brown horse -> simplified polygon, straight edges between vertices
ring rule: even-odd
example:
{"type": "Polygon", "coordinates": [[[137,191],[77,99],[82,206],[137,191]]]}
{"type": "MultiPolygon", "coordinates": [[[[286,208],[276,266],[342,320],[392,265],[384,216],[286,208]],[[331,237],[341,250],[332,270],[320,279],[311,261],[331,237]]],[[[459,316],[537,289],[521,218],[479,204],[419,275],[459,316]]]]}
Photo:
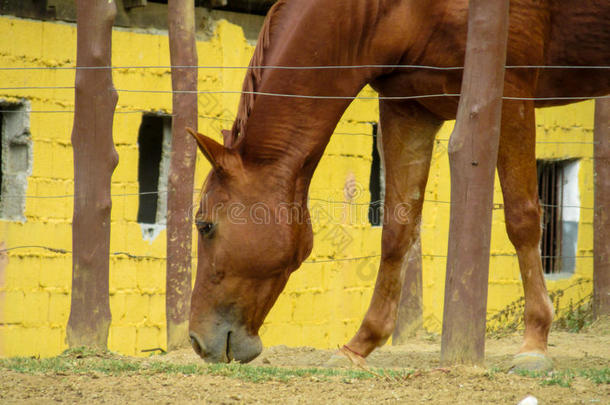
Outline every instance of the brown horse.
{"type": "MultiPolygon", "coordinates": [[[[246,76],[238,114],[232,131],[225,134],[224,146],[202,135],[195,134],[199,147],[214,168],[206,180],[196,221],[199,232],[197,277],[191,303],[190,334],[194,350],[207,361],[250,361],[263,349],[257,332],[290,276],[311,252],[313,239],[307,206],[309,182],[338,121],[354,96],[368,83],[379,92],[386,188],[381,262],[373,297],[360,329],[339,353],[361,360],[388,339],[394,329],[402,282],[401,267],[414,238],[420,216],[435,135],[444,120],[455,119],[458,97],[391,99],[386,97],[460,93],[462,71],[391,67],[387,65],[463,66],[466,40],[468,0],[279,0],[270,11],[263,28],[250,66],[361,66],[357,68],[309,69],[250,69],[246,76]],[[394,208],[405,203],[411,206],[407,219],[393,216],[394,208]],[[282,97],[259,93],[311,96],[340,96],[345,98],[282,97]]],[[[524,341],[520,350],[522,367],[547,368],[547,339],[553,315],[544,280],[539,249],[540,215],[536,177],[534,108],[565,103],[561,101],[535,101],[531,98],[605,95],[610,91],[610,74],[604,69],[511,68],[506,71],[504,96],[525,99],[504,101],[502,112],[502,130],[497,168],[503,190],[507,231],[518,255],[526,300],[524,341]]],[[[507,66],[610,65],[610,2],[606,0],[512,0],[511,5],[507,66]]]]}

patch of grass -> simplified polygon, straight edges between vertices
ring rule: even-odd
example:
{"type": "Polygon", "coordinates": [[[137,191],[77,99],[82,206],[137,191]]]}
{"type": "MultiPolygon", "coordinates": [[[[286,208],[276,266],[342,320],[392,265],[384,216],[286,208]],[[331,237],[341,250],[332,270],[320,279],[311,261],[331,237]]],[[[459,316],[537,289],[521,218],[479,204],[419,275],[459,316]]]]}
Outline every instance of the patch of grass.
{"type": "Polygon", "coordinates": [[[564,330],[575,333],[575,332],[579,332],[589,326],[593,321],[593,312],[592,297],[588,296],[574,304],[571,300],[568,307],[556,320],[555,320],[553,327],[558,330],[564,330]]]}
{"type": "Polygon", "coordinates": [[[342,380],[356,380],[369,379],[379,377],[391,380],[395,380],[407,378],[414,372],[412,371],[378,369],[343,369],[321,368],[309,368],[295,369],[263,366],[263,367],[238,364],[215,364],[207,367],[208,374],[224,376],[252,382],[262,382],[272,380],[287,381],[293,378],[316,377],[325,380],[334,377],[342,378],[342,380]]]}
{"type": "Polygon", "coordinates": [[[578,370],[569,369],[557,371],[546,372],[526,371],[522,370],[516,372],[516,374],[527,377],[541,379],[540,384],[543,385],[560,385],[558,386],[569,388],[575,377],[581,377],[591,381],[596,384],[610,384],[610,368],[603,368],[601,369],[576,369],[578,370]]]}
{"type": "Polygon", "coordinates": [[[495,379],[497,374],[502,372],[502,370],[498,367],[493,367],[489,369],[488,369],[485,375],[491,380],[493,380],[495,379]]]}
{"type": "Polygon", "coordinates": [[[148,375],[161,374],[206,375],[222,376],[252,382],[261,382],[273,380],[280,381],[287,381],[294,378],[316,377],[322,380],[333,378],[341,378],[345,380],[358,380],[376,378],[382,378],[393,381],[409,378],[414,371],[374,369],[367,370],[363,369],[297,368],[288,368],[244,365],[239,363],[206,365],[202,363],[198,364],[175,364],[163,361],[144,361],[122,357],[106,352],[100,352],[76,349],[65,352],[58,357],[45,359],[29,358],[16,358],[0,359],[0,368],[26,374],[86,374],[99,373],[107,375],[127,375],[140,373],[148,375]]]}
{"type": "Polygon", "coordinates": [[[610,368],[604,368],[602,369],[587,369],[579,371],[579,375],[597,384],[610,384],[610,368]]]}
{"type": "Polygon", "coordinates": [[[142,368],[139,363],[116,359],[71,359],[67,357],[57,357],[46,359],[24,358],[18,358],[0,359],[0,367],[18,372],[30,374],[46,374],[50,373],[59,374],[85,374],[95,372],[99,372],[104,374],[115,375],[138,371],[142,368]]]}
{"type": "MultiPolygon", "coordinates": [[[[28,374],[85,375],[95,374],[112,375],[132,375],[136,374],[147,375],[202,375],[221,376],[256,383],[271,381],[287,381],[300,378],[310,378],[320,381],[336,380],[348,383],[360,380],[377,379],[400,384],[414,378],[438,371],[450,372],[449,368],[424,371],[388,369],[289,368],[266,366],[255,366],[236,363],[207,365],[203,363],[177,364],[164,361],[136,359],[120,356],[107,352],[78,349],[72,349],[57,357],[45,359],[29,358],[16,358],[0,359],[0,370],[8,370],[28,374]]],[[[556,385],[569,388],[575,377],[584,378],[596,384],[610,384],[610,367],[600,369],[569,369],[550,372],[539,372],[517,371],[517,375],[538,379],[541,385],[556,385]]],[[[485,375],[493,381],[503,371],[498,368],[490,368],[485,375]]]]}
{"type": "MultiPolygon", "coordinates": [[[[579,332],[587,327],[593,322],[592,299],[592,295],[588,295],[575,302],[571,301],[566,309],[562,304],[565,291],[592,282],[588,279],[580,279],[564,289],[553,290],[548,294],[553,304],[554,310],[557,315],[553,323],[553,329],[574,332],[579,332]]],[[[525,301],[523,297],[520,297],[487,319],[487,327],[486,332],[488,337],[499,338],[513,334],[524,329],[523,316],[525,301]]]]}
{"type": "Polygon", "coordinates": [[[175,364],[166,362],[154,361],[144,365],[139,371],[145,372],[149,374],[172,374],[195,375],[200,375],[207,374],[206,368],[204,365],[192,363],[193,364],[175,364]]]}

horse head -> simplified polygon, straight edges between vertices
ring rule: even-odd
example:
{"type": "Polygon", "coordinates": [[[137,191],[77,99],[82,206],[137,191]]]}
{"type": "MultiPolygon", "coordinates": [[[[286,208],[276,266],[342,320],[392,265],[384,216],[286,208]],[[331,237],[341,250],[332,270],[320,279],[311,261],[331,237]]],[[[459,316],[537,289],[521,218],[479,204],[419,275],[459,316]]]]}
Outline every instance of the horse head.
{"type": "Polygon", "coordinates": [[[190,131],[197,141],[199,148],[213,167],[204,184],[195,223],[199,232],[197,274],[191,301],[190,330],[191,345],[204,360],[212,362],[227,362],[233,359],[243,362],[249,362],[261,352],[262,345],[258,332],[267,314],[283,289],[290,275],[311,252],[313,238],[306,203],[286,203],[286,194],[270,191],[279,189],[277,168],[249,162],[242,155],[237,147],[228,148],[203,135],[190,131]]]}

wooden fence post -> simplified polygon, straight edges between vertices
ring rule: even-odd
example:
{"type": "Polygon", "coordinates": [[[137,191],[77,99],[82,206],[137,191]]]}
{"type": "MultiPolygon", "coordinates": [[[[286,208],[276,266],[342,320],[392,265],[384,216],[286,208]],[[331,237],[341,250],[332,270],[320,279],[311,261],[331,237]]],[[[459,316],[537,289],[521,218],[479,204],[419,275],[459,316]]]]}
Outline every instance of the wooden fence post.
{"type": "Polygon", "coordinates": [[[594,249],[594,282],[593,313],[596,318],[610,315],[610,192],[610,99],[598,99],[595,106],[594,155],[594,249]]]}
{"type": "Polygon", "coordinates": [[[456,125],[449,143],[449,153],[451,176],[451,210],[441,349],[441,363],[446,364],[460,363],[473,364],[482,364],[484,357],[485,328],[494,179],[496,166],[501,122],[501,112],[508,29],[509,0],[469,0],[468,33],[464,72],[456,125]]]}
{"type": "Polygon", "coordinates": [[[168,194],[166,290],[167,346],[170,350],[188,345],[188,322],[190,309],[191,279],[192,214],[194,175],[197,149],[194,139],[185,131],[186,126],[197,130],[197,85],[198,69],[195,67],[187,68],[183,66],[197,66],[198,61],[197,57],[195,35],[195,15],[194,2],[190,0],[168,0],[168,17],[172,86],[173,91],[172,146],[170,168],[168,183],[168,194]]]}
{"type": "Polygon", "coordinates": [[[70,347],[85,346],[106,348],[111,315],[109,305],[109,262],[111,201],[110,190],[112,173],[118,162],[118,156],[114,147],[112,135],[113,118],[118,96],[112,81],[111,54],[112,27],[116,13],[116,3],[112,0],[77,0],[77,68],[75,78],[75,108],[72,140],[74,159],[74,209],[72,229],[73,263],[71,309],[67,327],[67,342],[70,347]],[[101,67],[96,69],[82,67],[101,67]]]}

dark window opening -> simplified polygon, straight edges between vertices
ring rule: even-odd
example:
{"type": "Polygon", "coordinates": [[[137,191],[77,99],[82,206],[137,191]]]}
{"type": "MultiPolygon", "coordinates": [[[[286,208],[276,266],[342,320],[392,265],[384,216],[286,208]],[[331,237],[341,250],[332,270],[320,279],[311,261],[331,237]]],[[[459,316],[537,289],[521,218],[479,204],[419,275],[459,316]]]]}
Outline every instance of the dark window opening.
{"type": "Polygon", "coordinates": [[[377,145],[378,135],[378,123],[373,123],[373,136],[372,159],[369,186],[370,198],[370,203],[368,213],[368,218],[371,225],[376,226],[381,225],[383,212],[382,177],[381,159],[377,145]]]}
{"type": "Polygon", "coordinates": [[[578,160],[572,159],[568,160],[537,160],[538,184],[538,190],[542,213],[542,234],[540,245],[543,269],[546,274],[551,274],[574,271],[575,264],[579,217],[578,170],[578,160]]]}
{"type": "Polygon", "coordinates": [[[27,189],[28,177],[31,173],[33,160],[31,136],[29,126],[29,105],[27,101],[16,103],[0,102],[0,150],[0,218],[6,220],[25,221],[25,197],[27,189]]]}
{"type": "Polygon", "coordinates": [[[166,181],[167,171],[164,167],[164,146],[167,142],[167,133],[169,128],[171,128],[171,120],[170,116],[147,114],[143,116],[138,136],[139,159],[138,164],[139,200],[139,207],[137,217],[138,223],[151,224],[155,224],[164,220],[164,212],[159,216],[159,204],[166,200],[166,181]]]}
{"type": "Polygon", "coordinates": [[[3,175],[5,168],[4,160],[3,147],[4,142],[3,129],[3,124],[4,118],[2,114],[0,114],[0,201],[2,200],[3,184],[3,175]]]}
{"type": "MultiPolygon", "coordinates": [[[[195,0],[195,6],[208,8],[252,14],[265,15],[271,7],[277,0],[195,0]]],[[[168,0],[148,0],[146,2],[167,4],[168,0]]],[[[144,5],[147,3],[142,0],[130,0],[130,3],[136,3],[139,5],[144,5]]]]}

